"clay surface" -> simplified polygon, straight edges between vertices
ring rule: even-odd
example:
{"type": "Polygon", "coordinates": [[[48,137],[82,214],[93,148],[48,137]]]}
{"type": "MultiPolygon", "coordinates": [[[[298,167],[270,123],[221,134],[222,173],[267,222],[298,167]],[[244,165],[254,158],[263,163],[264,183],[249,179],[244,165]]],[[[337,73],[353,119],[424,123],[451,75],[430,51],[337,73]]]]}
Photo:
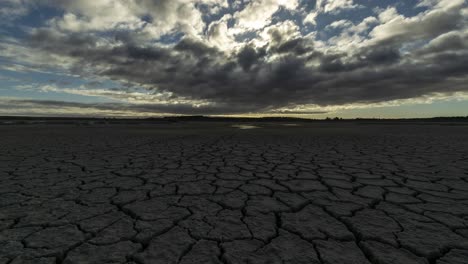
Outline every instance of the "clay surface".
{"type": "Polygon", "coordinates": [[[468,126],[346,123],[330,124],[299,124],[292,127],[274,123],[251,124],[253,129],[240,129],[231,124],[194,122],[156,125],[13,125],[0,127],[0,263],[152,263],[239,263],[406,264],[468,264],[468,126]]]}

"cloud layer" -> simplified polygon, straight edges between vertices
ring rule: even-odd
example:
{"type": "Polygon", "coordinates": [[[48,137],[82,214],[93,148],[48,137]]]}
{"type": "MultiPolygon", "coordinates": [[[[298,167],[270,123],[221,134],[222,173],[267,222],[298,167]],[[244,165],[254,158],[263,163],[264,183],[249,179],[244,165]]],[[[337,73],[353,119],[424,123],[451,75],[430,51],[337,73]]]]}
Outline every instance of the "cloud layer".
{"type": "MultiPolygon", "coordinates": [[[[42,25],[24,27],[24,36],[4,38],[0,41],[1,57],[15,65],[17,70],[26,66],[28,70],[57,71],[87,79],[109,80],[120,84],[119,90],[143,89],[151,94],[164,94],[164,97],[153,96],[152,107],[138,105],[126,106],[129,110],[189,114],[221,114],[258,113],[287,110],[294,111],[308,105],[325,107],[354,104],[375,103],[420,97],[438,93],[451,94],[468,90],[468,9],[464,0],[419,1],[413,8],[419,11],[407,16],[398,10],[397,5],[373,9],[369,16],[348,18],[344,13],[352,14],[369,7],[359,1],[345,0],[319,0],[312,6],[309,1],[289,0],[254,0],[250,1],[204,0],[131,0],[75,0],[71,1],[43,0],[34,3],[18,0],[7,0],[0,14],[14,21],[39,8],[50,8],[60,11],[43,21],[42,25]],[[318,26],[319,18],[326,15],[334,18],[324,25],[318,26]],[[8,14],[8,8],[16,7],[22,11],[8,14]]],[[[114,110],[122,104],[108,104],[100,107],[114,110]]],[[[131,97],[118,98],[130,102],[131,97]]]]}

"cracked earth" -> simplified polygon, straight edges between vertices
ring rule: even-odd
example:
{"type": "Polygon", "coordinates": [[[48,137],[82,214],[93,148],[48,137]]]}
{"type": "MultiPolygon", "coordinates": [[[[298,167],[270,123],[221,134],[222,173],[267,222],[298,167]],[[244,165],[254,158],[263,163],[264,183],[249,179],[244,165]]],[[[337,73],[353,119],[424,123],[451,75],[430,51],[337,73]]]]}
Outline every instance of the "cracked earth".
{"type": "Polygon", "coordinates": [[[468,126],[418,125],[308,124],[287,127],[277,124],[260,124],[258,129],[242,130],[223,123],[187,123],[168,125],[140,125],[76,126],[42,125],[0,126],[0,263],[67,263],[256,263],[387,264],[393,263],[416,264],[468,264],[468,126]]]}

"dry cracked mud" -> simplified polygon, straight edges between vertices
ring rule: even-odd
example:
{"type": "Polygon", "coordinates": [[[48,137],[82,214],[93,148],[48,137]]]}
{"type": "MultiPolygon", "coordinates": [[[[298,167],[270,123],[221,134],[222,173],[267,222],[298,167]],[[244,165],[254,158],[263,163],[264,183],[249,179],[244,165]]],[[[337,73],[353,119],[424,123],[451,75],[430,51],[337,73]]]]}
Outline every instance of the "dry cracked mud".
{"type": "Polygon", "coordinates": [[[0,126],[0,263],[76,264],[81,263],[250,263],[367,264],[468,264],[468,126],[392,124],[380,125],[351,123],[337,124],[305,124],[287,127],[280,124],[258,124],[256,129],[243,130],[224,123],[186,123],[167,125],[110,125],[104,126],[44,125],[0,126]]]}

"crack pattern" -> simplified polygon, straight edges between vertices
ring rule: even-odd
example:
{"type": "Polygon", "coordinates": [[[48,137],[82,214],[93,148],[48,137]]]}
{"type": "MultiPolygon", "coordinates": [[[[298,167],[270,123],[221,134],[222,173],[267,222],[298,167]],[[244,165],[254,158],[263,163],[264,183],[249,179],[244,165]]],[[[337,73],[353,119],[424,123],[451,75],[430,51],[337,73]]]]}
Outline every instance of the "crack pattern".
{"type": "Polygon", "coordinates": [[[207,124],[190,124],[167,126],[104,127],[36,126],[33,134],[24,126],[0,127],[0,247],[0,263],[139,263],[252,263],[389,264],[394,263],[463,264],[468,258],[468,129],[464,127],[401,125],[375,126],[371,125],[339,124],[324,126],[309,124],[283,128],[272,125],[255,130],[237,131],[222,123],[207,124]]]}

